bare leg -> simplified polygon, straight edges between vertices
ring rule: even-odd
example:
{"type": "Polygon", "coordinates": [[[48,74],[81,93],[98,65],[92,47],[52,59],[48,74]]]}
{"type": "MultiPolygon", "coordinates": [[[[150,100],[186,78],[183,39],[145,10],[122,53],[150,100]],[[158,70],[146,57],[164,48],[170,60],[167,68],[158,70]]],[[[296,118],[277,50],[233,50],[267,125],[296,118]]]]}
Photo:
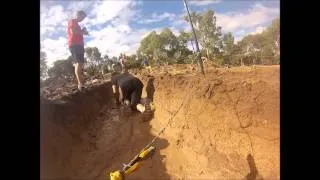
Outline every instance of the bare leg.
{"type": "Polygon", "coordinates": [[[78,89],[81,90],[83,85],[83,81],[82,70],[83,63],[75,63],[74,68],[75,66],[75,73],[78,83],[78,89]]]}

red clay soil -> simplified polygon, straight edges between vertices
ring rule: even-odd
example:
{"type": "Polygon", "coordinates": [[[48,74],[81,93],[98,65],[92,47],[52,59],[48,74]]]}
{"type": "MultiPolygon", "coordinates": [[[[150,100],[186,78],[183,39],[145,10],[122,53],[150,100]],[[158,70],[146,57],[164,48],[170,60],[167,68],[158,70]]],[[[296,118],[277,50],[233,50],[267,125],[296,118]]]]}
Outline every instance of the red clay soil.
{"type": "Polygon", "coordinates": [[[127,118],[117,109],[113,108],[110,83],[104,80],[99,84],[88,87],[86,92],[78,93],[73,90],[61,90],[68,95],[50,96],[55,90],[42,91],[41,118],[41,179],[57,178],[64,179],[108,179],[109,173],[122,167],[122,163],[128,163],[155,135],[163,127],[168,127],[155,144],[157,152],[153,158],[149,160],[135,173],[127,177],[127,179],[280,179],[280,139],[279,66],[231,68],[225,69],[208,69],[205,78],[185,66],[173,66],[162,69],[157,69],[150,73],[155,78],[152,82],[145,71],[136,75],[143,80],[145,87],[143,97],[147,96],[146,91],[153,92],[156,109],[154,116],[150,121],[143,122],[141,114],[134,114],[127,118]]]}

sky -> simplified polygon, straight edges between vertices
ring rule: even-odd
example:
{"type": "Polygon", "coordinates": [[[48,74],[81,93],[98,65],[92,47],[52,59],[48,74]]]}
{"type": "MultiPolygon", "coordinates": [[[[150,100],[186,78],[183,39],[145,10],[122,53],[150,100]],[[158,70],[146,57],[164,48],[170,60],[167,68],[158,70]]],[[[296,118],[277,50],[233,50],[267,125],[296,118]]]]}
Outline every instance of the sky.
{"type": "MultiPolygon", "coordinates": [[[[141,39],[153,31],[160,32],[163,28],[168,27],[172,30],[174,34],[179,35],[179,30],[190,31],[190,25],[182,19],[187,14],[182,0],[114,0],[108,0],[56,1],[40,0],[40,32],[41,50],[47,53],[47,63],[50,68],[56,60],[66,59],[70,54],[67,43],[67,25],[68,19],[72,18],[77,10],[84,10],[87,14],[87,18],[78,24],[82,27],[86,27],[90,35],[84,37],[85,47],[98,47],[103,57],[106,53],[109,57],[117,56],[121,53],[129,54],[134,54],[139,47],[141,39]]],[[[232,32],[237,42],[247,35],[261,33],[267,26],[271,24],[272,20],[280,16],[280,0],[187,0],[190,11],[202,12],[210,9],[214,10],[217,20],[217,24],[222,27],[222,33],[232,32]]]]}

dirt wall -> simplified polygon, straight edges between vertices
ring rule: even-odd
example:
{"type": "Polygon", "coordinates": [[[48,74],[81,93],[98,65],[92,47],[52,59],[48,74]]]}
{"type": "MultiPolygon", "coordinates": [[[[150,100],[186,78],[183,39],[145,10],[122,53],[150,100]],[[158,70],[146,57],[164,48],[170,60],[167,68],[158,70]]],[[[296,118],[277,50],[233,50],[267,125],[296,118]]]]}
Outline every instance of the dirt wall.
{"type": "Polygon", "coordinates": [[[153,97],[156,108],[153,118],[145,122],[140,114],[135,113],[128,117],[121,116],[119,110],[113,108],[110,83],[105,82],[93,87],[88,88],[82,93],[73,93],[54,99],[46,100],[42,97],[41,104],[41,176],[44,179],[52,178],[75,179],[107,179],[110,171],[118,170],[122,164],[130,161],[156,134],[162,127],[166,127],[165,132],[155,144],[157,151],[154,157],[148,161],[135,173],[127,177],[127,179],[280,179],[280,138],[279,67],[238,68],[224,69],[213,69],[207,72],[205,77],[195,73],[190,73],[188,68],[181,67],[177,73],[177,68],[168,69],[161,73],[144,73],[136,75],[144,81],[143,97],[147,96],[146,91],[153,97]]]}

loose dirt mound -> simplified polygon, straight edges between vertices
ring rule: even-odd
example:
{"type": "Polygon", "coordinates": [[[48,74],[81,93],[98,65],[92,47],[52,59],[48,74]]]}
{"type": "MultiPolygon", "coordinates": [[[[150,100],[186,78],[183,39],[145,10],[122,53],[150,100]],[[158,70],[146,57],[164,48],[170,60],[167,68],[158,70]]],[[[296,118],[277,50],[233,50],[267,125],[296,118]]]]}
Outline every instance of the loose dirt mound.
{"type": "Polygon", "coordinates": [[[120,115],[119,110],[112,108],[109,83],[103,83],[79,95],[74,95],[63,105],[52,105],[52,101],[43,100],[42,117],[42,178],[59,178],[106,179],[109,172],[121,168],[122,163],[127,163],[143,146],[149,142],[162,127],[167,127],[160,140],[155,145],[158,149],[157,154],[135,173],[126,178],[131,179],[280,179],[279,126],[279,67],[270,67],[215,69],[209,69],[205,77],[199,75],[195,72],[190,72],[189,68],[181,66],[180,67],[153,70],[154,81],[144,72],[137,75],[144,81],[145,88],[144,95],[147,90],[153,97],[156,108],[153,119],[147,122],[142,122],[140,114],[135,114],[130,117],[124,117],[120,115]]]}

